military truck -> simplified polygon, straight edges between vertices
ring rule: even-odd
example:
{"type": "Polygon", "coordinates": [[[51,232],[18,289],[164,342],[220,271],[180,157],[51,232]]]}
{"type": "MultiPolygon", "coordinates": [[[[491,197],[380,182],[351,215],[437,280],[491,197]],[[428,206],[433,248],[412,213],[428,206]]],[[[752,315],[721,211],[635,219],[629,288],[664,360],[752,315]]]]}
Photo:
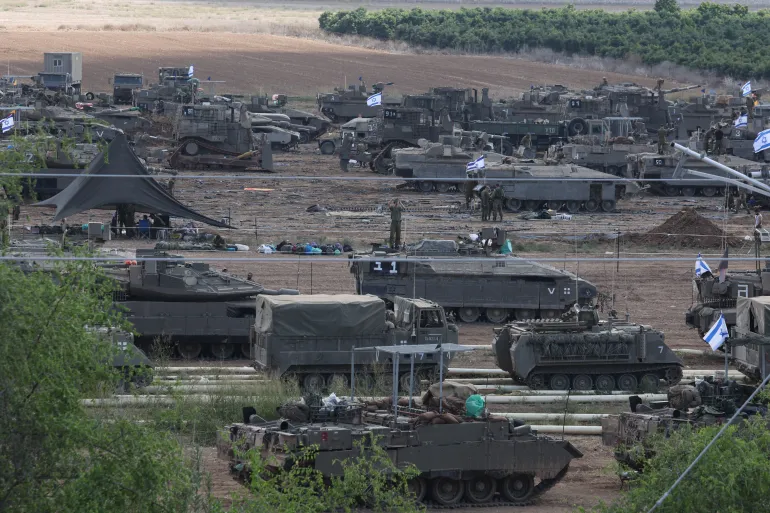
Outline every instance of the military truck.
{"type": "Polygon", "coordinates": [[[729,355],[732,362],[740,372],[758,383],[763,381],[770,371],[770,296],[759,296],[755,297],[738,297],[735,310],[735,325],[731,330],[731,336],[727,341],[729,355]]]}
{"type": "MultiPolygon", "coordinates": [[[[422,298],[434,301],[466,322],[475,322],[483,317],[490,322],[502,323],[511,317],[516,319],[557,318],[574,305],[589,305],[595,302],[598,293],[595,286],[571,273],[521,258],[489,253],[490,245],[484,246],[479,242],[464,242],[460,244],[451,240],[424,240],[417,244],[406,247],[405,251],[396,253],[379,250],[366,254],[351,254],[350,271],[355,278],[357,294],[372,294],[392,302],[396,296],[422,298]],[[456,257],[476,257],[471,261],[456,262],[456,257]],[[421,257],[412,263],[408,257],[421,257]]],[[[482,231],[478,240],[497,241],[498,247],[506,243],[505,231],[487,228],[482,231]]]]}
{"type": "Polygon", "coordinates": [[[132,73],[117,73],[112,77],[113,93],[113,103],[117,105],[134,105],[137,93],[143,86],[143,75],[132,73]]]}
{"type": "MultiPolygon", "coordinates": [[[[427,344],[458,343],[458,328],[447,321],[443,309],[437,304],[429,300],[392,297],[393,312],[386,315],[386,302],[376,296],[340,294],[336,295],[317,294],[294,296],[259,296],[256,301],[256,317],[250,331],[252,353],[256,366],[280,376],[291,374],[297,376],[302,387],[309,390],[320,390],[336,378],[345,381],[350,372],[351,354],[354,348],[404,344],[427,344]]],[[[356,356],[356,362],[365,366],[361,380],[373,381],[371,364],[377,362],[377,355],[372,352],[364,352],[356,356]]],[[[428,358],[416,364],[416,376],[427,379],[433,372],[438,373],[439,360],[428,358]]],[[[398,377],[408,391],[409,372],[398,377]]],[[[401,369],[409,369],[408,359],[406,365],[401,369]]]]}
{"type": "Polygon", "coordinates": [[[200,81],[189,76],[189,66],[184,67],[158,67],[158,82],[138,91],[136,95],[136,105],[143,110],[161,114],[165,114],[165,104],[169,102],[184,103],[192,103],[200,81]]]}
{"type": "Polygon", "coordinates": [[[496,150],[507,156],[513,155],[514,149],[521,145],[525,136],[529,135],[532,147],[543,152],[559,141],[565,141],[569,135],[576,135],[569,129],[572,125],[566,122],[536,122],[532,120],[526,121],[471,121],[462,125],[465,130],[481,132],[502,137],[501,147],[494,146],[496,150]]]}
{"type": "MultiPolygon", "coordinates": [[[[700,194],[709,198],[723,193],[725,184],[722,180],[705,178],[689,174],[688,169],[720,177],[734,178],[722,170],[714,167],[710,164],[694,159],[683,161],[677,173],[677,169],[682,155],[678,152],[664,154],[652,153],[628,154],[628,177],[642,181],[646,179],[661,180],[657,181],[645,182],[651,192],[665,196],[685,196],[692,197],[700,194]]],[[[760,163],[728,155],[711,155],[710,158],[737,171],[747,174],[751,172],[760,172],[762,167],[760,163]]]]}
{"type": "Polygon", "coordinates": [[[496,335],[493,343],[496,365],[515,380],[535,389],[549,388],[555,390],[615,390],[634,391],[638,386],[647,391],[657,391],[662,378],[669,386],[675,385],[681,380],[683,363],[665,343],[663,333],[650,327],[615,320],[599,321],[598,313],[593,307],[580,308],[575,321],[517,322],[495,330],[496,335]]]}
{"type": "Polygon", "coordinates": [[[308,464],[327,478],[342,477],[344,460],[367,456],[360,450],[375,438],[398,469],[413,464],[420,473],[407,484],[416,500],[438,507],[489,506],[521,506],[530,504],[559,482],[567,473],[570,461],[583,455],[568,441],[537,434],[536,427],[494,415],[484,419],[450,416],[452,423],[426,424],[423,419],[438,413],[414,409],[398,409],[399,415],[370,412],[361,405],[348,405],[340,413],[344,420],[335,423],[323,422],[329,417],[326,412],[316,409],[309,424],[282,420],[266,422],[251,413],[252,409],[244,408],[244,422],[229,425],[219,432],[217,444],[219,458],[229,461],[231,474],[246,483],[251,482],[249,462],[244,453],[254,449],[262,458],[275,462],[276,471],[291,469],[300,450],[313,446],[317,448],[308,464]]]}
{"type": "Polygon", "coordinates": [[[169,158],[170,165],[175,168],[200,169],[212,169],[273,170],[271,142],[266,138],[253,134],[251,120],[245,104],[234,102],[226,104],[208,104],[178,105],[173,118],[173,136],[178,145],[169,158]]]}
{"type": "MultiPolygon", "coordinates": [[[[187,262],[181,257],[174,260],[141,261],[137,264],[122,265],[104,269],[107,275],[118,283],[119,289],[114,295],[114,304],[125,311],[126,319],[132,323],[138,335],[136,345],[149,351],[157,339],[167,339],[183,359],[195,359],[205,352],[218,359],[228,359],[237,352],[248,358],[251,353],[249,346],[249,331],[254,319],[255,298],[261,294],[298,294],[298,291],[289,289],[269,290],[257,283],[228,274],[215,271],[205,263],[187,262]]],[[[156,254],[154,250],[137,250],[137,257],[170,257],[166,254],[156,254]]]]}
{"type": "Polygon", "coordinates": [[[343,123],[358,117],[375,117],[383,106],[401,105],[401,98],[387,98],[383,92],[386,84],[379,82],[373,85],[371,92],[367,90],[366,84],[362,81],[357,85],[350,85],[346,88],[335,88],[333,93],[319,93],[316,99],[319,110],[334,123],[343,123]],[[378,93],[383,93],[381,106],[367,106],[367,98],[378,93]]]}

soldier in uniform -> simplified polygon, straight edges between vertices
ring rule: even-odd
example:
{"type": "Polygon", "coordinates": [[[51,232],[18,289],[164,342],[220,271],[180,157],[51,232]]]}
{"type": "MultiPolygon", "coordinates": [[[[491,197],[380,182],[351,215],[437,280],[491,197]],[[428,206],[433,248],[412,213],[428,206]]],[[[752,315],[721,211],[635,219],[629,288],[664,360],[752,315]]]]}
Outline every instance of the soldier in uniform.
{"type": "Polygon", "coordinates": [[[753,119],[754,108],[756,97],[757,96],[753,93],[746,97],[746,106],[748,117],[749,120],[753,119]]]}
{"type": "Polygon", "coordinates": [[[664,125],[661,125],[658,131],[658,153],[662,155],[665,154],[667,131],[664,125]]]}
{"type": "Polygon", "coordinates": [[[747,194],[745,189],[739,187],[738,197],[738,201],[737,205],[735,209],[736,212],[742,209],[746,210],[747,214],[750,214],[751,212],[748,206],[747,199],[747,194]]]}
{"type": "Polygon", "coordinates": [[[526,149],[529,149],[531,146],[531,136],[528,132],[522,139],[520,144],[526,149]]]}
{"type": "Polygon", "coordinates": [[[168,181],[167,187],[169,195],[173,197],[173,191],[175,183],[175,181],[173,177],[168,181]]]}
{"type": "Polygon", "coordinates": [[[492,193],[492,200],[493,220],[497,221],[499,216],[499,221],[503,222],[502,205],[504,198],[504,192],[502,187],[500,183],[496,184],[492,193]]]}
{"type": "Polygon", "coordinates": [[[482,214],[482,221],[488,221],[489,219],[491,207],[491,195],[488,186],[484,186],[481,192],[482,214]]]}
{"type": "Polygon", "coordinates": [[[389,205],[391,218],[390,233],[389,244],[391,248],[395,248],[401,246],[401,235],[402,217],[403,205],[399,199],[393,199],[389,205]]]}
{"type": "Polygon", "coordinates": [[[476,178],[476,172],[469,172],[468,175],[469,180],[466,181],[464,191],[465,194],[466,208],[470,209],[470,205],[474,195],[474,189],[478,184],[478,180],[471,180],[471,178],[476,178]]]}
{"type": "Polygon", "coordinates": [[[714,154],[718,156],[723,153],[723,141],[724,133],[721,128],[722,127],[717,127],[714,133],[714,154]]]}

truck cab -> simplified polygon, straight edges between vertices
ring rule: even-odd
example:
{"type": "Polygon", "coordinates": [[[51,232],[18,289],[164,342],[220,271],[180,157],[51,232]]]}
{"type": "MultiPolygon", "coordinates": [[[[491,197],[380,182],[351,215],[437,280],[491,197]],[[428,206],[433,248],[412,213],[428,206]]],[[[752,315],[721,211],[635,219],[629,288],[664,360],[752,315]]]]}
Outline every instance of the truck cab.
{"type": "Polygon", "coordinates": [[[70,95],[75,94],[79,94],[80,90],[80,83],[73,82],[72,76],[68,73],[40,72],[33,80],[41,87],[48,90],[57,91],[70,95]]]}
{"type": "Polygon", "coordinates": [[[133,105],[137,91],[143,87],[143,76],[139,74],[127,73],[116,73],[112,79],[114,104],[133,105]]]}

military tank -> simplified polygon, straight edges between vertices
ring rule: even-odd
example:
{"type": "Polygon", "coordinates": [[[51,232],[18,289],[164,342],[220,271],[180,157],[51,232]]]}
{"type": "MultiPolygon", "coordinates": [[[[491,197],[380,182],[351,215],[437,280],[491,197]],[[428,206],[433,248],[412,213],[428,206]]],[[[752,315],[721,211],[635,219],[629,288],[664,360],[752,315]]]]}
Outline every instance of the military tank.
{"type": "MultiPolygon", "coordinates": [[[[257,283],[222,272],[214,271],[206,263],[188,262],[181,258],[171,261],[146,261],[106,269],[107,275],[118,282],[121,290],[114,295],[115,304],[126,308],[126,319],[131,322],[139,334],[136,343],[141,349],[150,349],[156,338],[170,337],[182,359],[196,359],[205,351],[219,359],[231,358],[237,350],[246,358],[250,358],[249,331],[253,323],[257,295],[299,294],[296,289],[269,290],[257,283]]],[[[157,254],[152,250],[137,250],[137,257],[170,257],[166,253],[157,254]]]]}
{"type": "MultiPolygon", "coordinates": [[[[454,313],[464,322],[475,322],[483,318],[493,323],[502,323],[509,319],[557,318],[574,305],[591,305],[596,301],[597,291],[594,285],[569,272],[517,257],[489,253],[490,248],[471,241],[459,243],[450,240],[424,240],[400,253],[381,251],[351,255],[350,272],[354,275],[357,294],[372,294],[392,302],[396,296],[429,299],[454,313]],[[412,263],[409,257],[422,257],[412,263]],[[465,257],[464,261],[456,262],[457,257],[465,257]]],[[[479,239],[499,241],[499,248],[505,243],[505,231],[485,228],[479,239]]]]}
{"type": "Polygon", "coordinates": [[[350,85],[346,88],[335,88],[334,92],[318,94],[316,99],[319,110],[334,123],[343,123],[358,117],[374,117],[381,110],[382,106],[368,106],[367,99],[374,94],[383,93],[382,105],[397,105],[401,104],[401,98],[387,98],[383,92],[386,84],[379,82],[374,84],[371,92],[367,91],[366,84],[362,81],[359,85],[350,85]]]}
{"type": "Polygon", "coordinates": [[[229,461],[231,472],[236,478],[249,482],[249,461],[242,455],[252,449],[275,463],[273,468],[287,470],[292,467],[295,455],[304,448],[314,446],[318,448],[309,464],[325,477],[340,477],[343,469],[338,461],[361,456],[359,449],[361,442],[375,435],[396,466],[414,465],[420,474],[407,484],[417,500],[437,507],[482,506],[519,506],[531,504],[561,480],[567,474],[571,460],[582,457],[582,453],[568,441],[537,434],[533,426],[492,416],[483,420],[452,416],[453,424],[420,424],[419,419],[436,412],[404,408],[398,408],[398,415],[365,411],[363,405],[346,405],[335,423],[323,422],[330,414],[313,413],[310,423],[298,423],[285,420],[265,422],[244,408],[244,423],[231,424],[220,432],[217,444],[219,458],[229,461]]]}
{"type": "Polygon", "coordinates": [[[573,321],[554,320],[550,321],[513,323],[496,330],[493,348],[497,367],[509,373],[515,381],[526,383],[531,389],[578,390],[614,390],[635,391],[638,386],[647,391],[657,391],[661,378],[671,386],[681,381],[683,363],[665,343],[663,333],[650,327],[614,320],[600,322],[597,310],[583,307],[577,314],[577,319],[573,321]]]}

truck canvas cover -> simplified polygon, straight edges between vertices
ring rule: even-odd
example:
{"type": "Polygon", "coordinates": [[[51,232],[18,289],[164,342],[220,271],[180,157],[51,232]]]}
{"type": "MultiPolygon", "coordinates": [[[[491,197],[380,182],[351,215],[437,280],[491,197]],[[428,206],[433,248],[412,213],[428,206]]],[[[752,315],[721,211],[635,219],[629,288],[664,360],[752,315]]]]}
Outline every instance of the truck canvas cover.
{"type": "Polygon", "coordinates": [[[261,296],[258,297],[256,306],[255,331],[288,337],[345,337],[382,334],[385,324],[385,302],[375,296],[363,295],[342,294],[338,295],[261,296]]]}
{"type": "Polygon", "coordinates": [[[736,331],[741,335],[745,335],[751,332],[761,335],[770,336],[770,296],[760,296],[758,297],[748,298],[738,297],[736,304],[736,331]]]}

